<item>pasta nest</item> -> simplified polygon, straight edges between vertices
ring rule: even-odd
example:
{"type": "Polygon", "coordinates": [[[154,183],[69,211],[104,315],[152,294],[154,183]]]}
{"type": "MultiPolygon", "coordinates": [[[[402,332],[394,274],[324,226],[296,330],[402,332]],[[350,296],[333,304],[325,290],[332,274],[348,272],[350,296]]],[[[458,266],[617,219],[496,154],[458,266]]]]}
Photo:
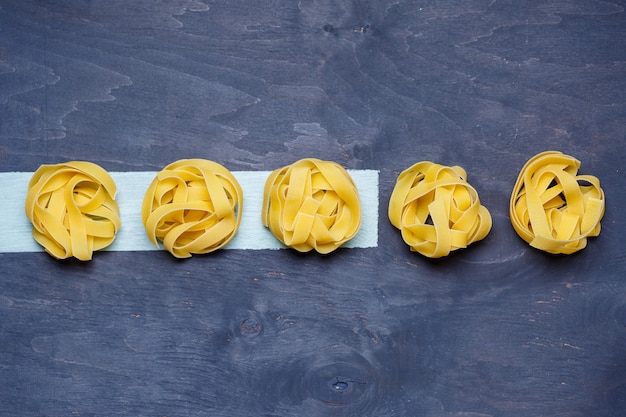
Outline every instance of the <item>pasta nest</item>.
{"type": "Polygon", "coordinates": [[[93,163],[81,161],[71,161],[55,165],[43,165],[38,168],[29,182],[25,206],[26,215],[32,224],[33,237],[50,255],[58,259],[73,257],[83,261],[91,260],[93,252],[109,246],[113,241],[121,225],[118,206],[115,200],[116,186],[110,175],[101,167],[93,163]]]}
{"type": "Polygon", "coordinates": [[[309,158],[300,160],[288,166],[273,171],[269,176],[265,185],[262,212],[262,221],[264,226],[269,228],[276,238],[284,244],[301,252],[307,252],[313,249],[322,254],[330,253],[355,236],[361,225],[361,209],[357,187],[348,173],[343,167],[334,162],[309,158]]]}
{"type": "Polygon", "coordinates": [[[604,194],[597,177],[589,175],[577,175],[581,163],[573,157],[556,151],[547,151],[534,156],[523,167],[518,177],[510,199],[510,217],[513,226],[518,235],[533,247],[554,254],[570,254],[587,247],[587,237],[598,236],[601,228],[600,224],[605,208],[604,194]]]}
{"type": "Polygon", "coordinates": [[[446,256],[455,250],[466,247],[470,244],[483,239],[490,231],[492,224],[491,216],[486,207],[482,206],[477,192],[466,180],[466,171],[458,166],[449,167],[425,161],[415,164],[401,173],[398,178],[390,199],[388,214],[391,223],[400,230],[404,241],[409,245],[411,250],[428,257],[435,258],[446,256]]]}
{"type": "Polygon", "coordinates": [[[171,163],[158,173],[146,191],[142,206],[142,220],[149,238],[158,248],[160,240],[167,251],[177,258],[187,258],[195,254],[205,254],[216,250],[228,244],[234,237],[240,225],[243,207],[243,192],[238,182],[229,170],[215,162],[202,159],[186,159],[171,163]]]}

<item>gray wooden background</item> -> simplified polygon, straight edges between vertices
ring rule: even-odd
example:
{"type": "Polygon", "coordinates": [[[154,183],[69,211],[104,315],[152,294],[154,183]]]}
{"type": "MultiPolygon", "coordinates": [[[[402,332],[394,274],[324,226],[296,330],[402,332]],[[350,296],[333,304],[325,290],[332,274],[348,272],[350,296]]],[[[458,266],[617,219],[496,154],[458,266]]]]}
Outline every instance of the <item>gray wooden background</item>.
{"type": "Polygon", "coordinates": [[[440,0],[275,0],[269,1],[206,0],[0,0],[0,171],[34,171],[39,165],[76,159],[92,161],[111,171],[155,171],[178,158],[212,158],[232,170],[270,170],[308,156],[334,160],[348,168],[380,170],[379,247],[367,249],[342,249],[328,256],[281,251],[227,250],[178,262],[165,252],[102,252],[90,262],[57,261],[43,253],[0,254],[0,416],[414,416],[463,417],[511,416],[618,417],[626,415],[626,268],[624,242],[626,94],[626,3],[622,0],[440,0]],[[508,220],[508,201],[517,173],[528,158],[547,149],[559,150],[582,160],[582,172],[598,176],[606,193],[607,208],[601,235],[573,256],[548,256],[527,246],[514,232],[508,220]],[[463,166],[495,221],[485,241],[436,262],[410,252],[386,217],[387,203],[398,173],[420,159],[463,166]]]}

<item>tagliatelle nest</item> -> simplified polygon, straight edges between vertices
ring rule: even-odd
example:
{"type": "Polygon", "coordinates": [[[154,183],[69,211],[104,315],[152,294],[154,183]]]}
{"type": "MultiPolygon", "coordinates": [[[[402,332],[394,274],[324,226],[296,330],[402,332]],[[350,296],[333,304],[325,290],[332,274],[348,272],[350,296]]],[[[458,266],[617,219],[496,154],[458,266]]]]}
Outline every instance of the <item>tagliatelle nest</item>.
{"type": "Polygon", "coordinates": [[[29,183],[25,207],[26,215],[33,226],[32,230],[34,239],[43,246],[47,253],[58,259],[73,257],[83,261],[91,260],[93,252],[109,246],[113,241],[121,225],[118,206],[115,200],[116,186],[109,174],[101,167],[93,163],[81,161],[71,161],[56,165],[42,165],[33,175],[29,183]]]}
{"type": "Polygon", "coordinates": [[[510,216],[512,224],[518,235],[533,247],[554,254],[571,254],[586,247],[588,237],[598,236],[601,228],[600,223],[604,213],[605,205],[604,194],[597,177],[589,175],[577,175],[581,163],[571,156],[555,151],[548,151],[539,154],[530,159],[521,170],[512,193],[510,203],[510,216]]]}
{"type": "Polygon", "coordinates": [[[158,240],[162,241],[164,248],[177,258],[186,258],[196,254],[205,254],[223,247],[233,239],[240,225],[243,207],[243,192],[236,178],[223,166],[215,162],[202,159],[187,159],[174,162],[160,171],[150,185],[143,200],[142,211],[142,219],[150,240],[158,247],[158,240]]]}
{"type": "Polygon", "coordinates": [[[355,236],[361,225],[361,209],[357,187],[346,170],[335,162],[310,158],[298,161],[291,165],[273,171],[266,181],[262,211],[262,222],[283,244],[302,252],[314,250],[323,254],[330,253],[355,236]]]}
{"type": "Polygon", "coordinates": [[[467,246],[484,238],[490,231],[492,224],[490,213],[480,202],[477,191],[466,181],[466,173],[460,166],[449,167],[425,161],[416,164],[401,173],[398,178],[390,199],[388,214],[391,223],[400,230],[404,241],[409,245],[411,250],[432,258],[447,256],[450,252],[467,246]]]}

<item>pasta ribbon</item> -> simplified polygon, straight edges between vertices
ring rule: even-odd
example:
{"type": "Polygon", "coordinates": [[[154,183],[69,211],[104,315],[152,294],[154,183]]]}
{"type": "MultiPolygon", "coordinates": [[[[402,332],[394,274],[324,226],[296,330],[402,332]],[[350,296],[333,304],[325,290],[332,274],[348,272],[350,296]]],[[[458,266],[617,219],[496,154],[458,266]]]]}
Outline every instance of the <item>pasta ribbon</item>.
{"type": "Polygon", "coordinates": [[[491,214],[480,202],[477,191],[466,180],[466,171],[458,166],[444,166],[427,161],[423,161],[415,164],[401,173],[398,178],[390,199],[388,214],[391,223],[400,230],[404,241],[409,245],[411,250],[432,258],[447,256],[452,251],[466,247],[472,243],[483,239],[490,231],[492,224],[491,214]]]}
{"type": "Polygon", "coordinates": [[[58,259],[65,259],[73,256],[82,261],[91,260],[93,252],[109,246],[113,241],[121,225],[118,206],[115,200],[116,186],[110,175],[101,167],[93,163],[81,161],[70,161],[56,165],[43,165],[38,168],[29,182],[25,206],[26,215],[32,224],[33,237],[49,254],[58,259]]]}
{"type": "Polygon", "coordinates": [[[268,178],[265,185],[262,212],[262,221],[264,226],[269,228],[276,238],[284,244],[301,252],[307,252],[313,249],[322,254],[330,253],[355,236],[361,225],[361,209],[357,187],[348,173],[343,167],[334,162],[309,158],[300,160],[288,166],[273,171],[268,178]]]}
{"type": "Polygon", "coordinates": [[[597,178],[590,175],[577,175],[581,163],[573,157],[557,151],[547,151],[534,156],[523,167],[518,177],[510,199],[510,215],[512,224],[518,235],[533,247],[554,254],[570,254],[585,248],[587,244],[587,237],[594,237],[599,235],[601,227],[600,222],[604,214],[605,204],[604,193],[597,178]]]}
{"type": "Polygon", "coordinates": [[[215,162],[202,159],[185,159],[171,163],[158,173],[146,191],[142,206],[142,220],[149,238],[154,245],[159,247],[158,240],[162,241],[164,248],[177,258],[187,258],[195,254],[205,254],[216,250],[228,244],[235,236],[240,224],[243,207],[243,192],[239,183],[229,170],[215,162]]]}

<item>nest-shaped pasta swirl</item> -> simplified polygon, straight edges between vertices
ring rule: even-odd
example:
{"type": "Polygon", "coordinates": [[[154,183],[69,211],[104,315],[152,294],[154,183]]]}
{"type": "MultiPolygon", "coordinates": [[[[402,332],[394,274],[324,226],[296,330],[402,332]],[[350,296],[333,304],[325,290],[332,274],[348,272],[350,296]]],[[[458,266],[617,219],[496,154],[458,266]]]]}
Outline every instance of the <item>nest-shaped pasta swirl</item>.
{"type": "Polygon", "coordinates": [[[480,202],[477,191],[466,181],[466,172],[459,166],[444,166],[427,161],[423,161],[415,164],[400,174],[390,199],[388,214],[391,223],[400,230],[404,241],[409,245],[411,250],[432,258],[447,256],[452,251],[465,247],[484,238],[491,229],[492,223],[490,212],[480,202]]]}
{"type": "Polygon", "coordinates": [[[205,254],[216,250],[228,244],[234,237],[240,225],[243,207],[243,193],[239,183],[229,170],[215,162],[202,159],[185,159],[171,163],[158,173],[146,191],[142,206],[142,220],[151,241],[158,247],[158,240],[162,241],[164,248],[177,258],[187,258],[195,254],[205,254]]]}
{"type": "Polygon", "coordinates": [[[110,175],[102,168],[94,163],[82,161],[71,161],[55,165],[43,165],[38,168],[29,182],[25,206],[26,215],[32,224],[33,237],[49,254],[58,259],[73,257],[83,261],[91,260],[93,252],[109,246],[113,241],[121,225],[118,206],[115,200],[116,186],[110,175]]]}
{"type": "Polygon", "coordinates": [[[604,193],[597,177],[589,175],[577,175],[581,163],[573,157],[557,151],[547,151],[533,157],[523,167],[518,177],[510,199],[510,216],[512,224],[518,235],[533,247],[554,254],[570,254],[587,247],[587,237],[598,236],[601,228],[600,223],[604,213],[605,205],[604,193]]]}
{"type": "Polygon", "coordinates": [[[269,228],[276,238],[284,244],[301,252],[307,252],[313,249],[322,254],[330,253],[355,236],[361,225],[361,209],[357,187],[346,170],[337,163],[307,157],[288,166],[273,171],[268,178],[265,185],[262,212],[262,223],[269,228]]]}

